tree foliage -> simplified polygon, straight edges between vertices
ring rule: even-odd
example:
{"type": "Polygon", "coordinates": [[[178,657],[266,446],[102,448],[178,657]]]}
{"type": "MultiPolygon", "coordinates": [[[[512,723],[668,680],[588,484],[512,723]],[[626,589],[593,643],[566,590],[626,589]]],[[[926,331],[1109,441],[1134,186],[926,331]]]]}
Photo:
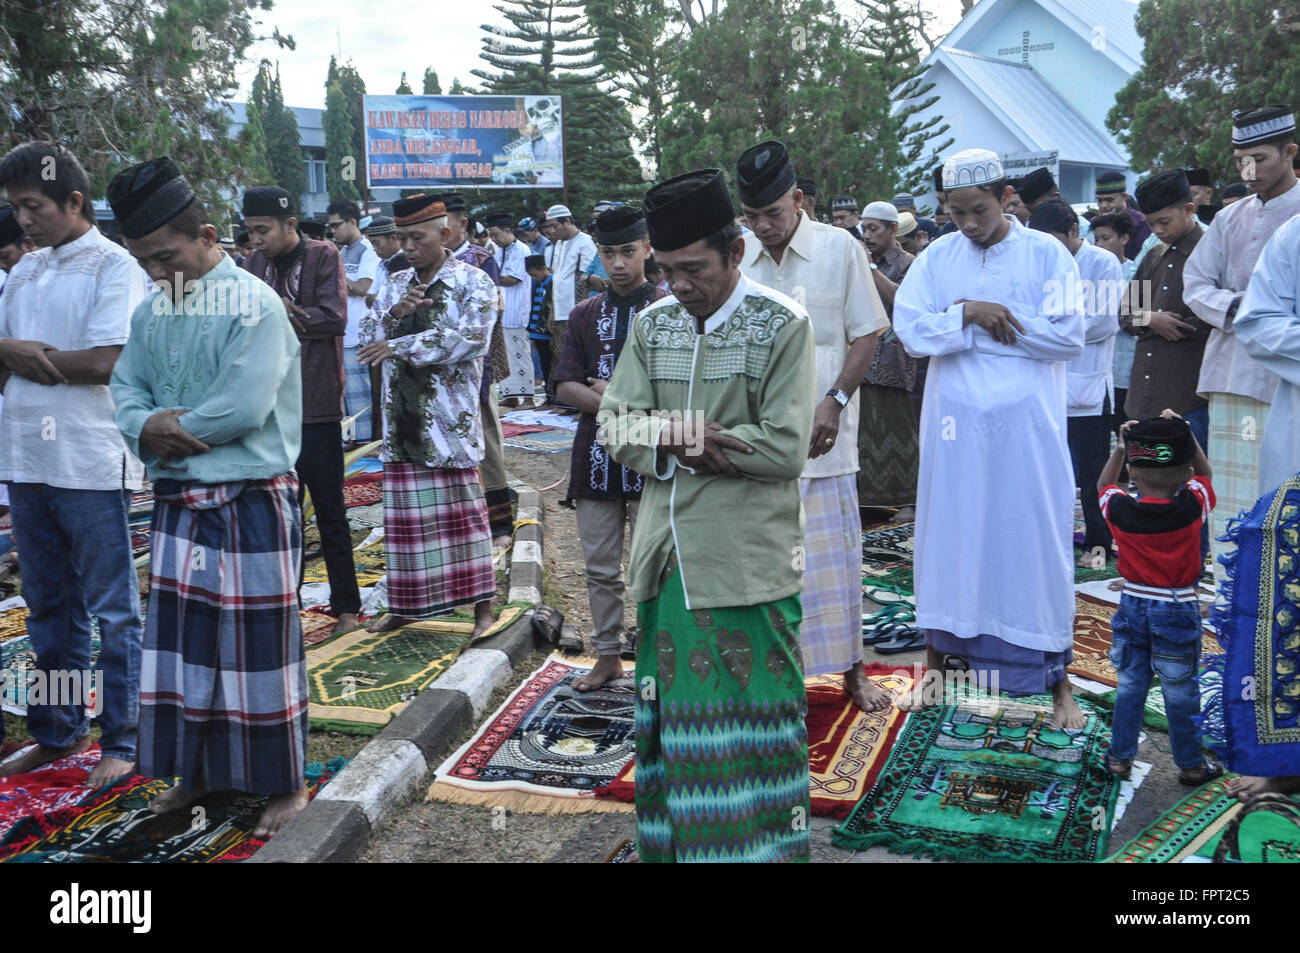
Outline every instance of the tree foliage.
{"type": "Polygon", "coordinates": [[[774,137],[787,143],[800,176],[815,178],[820,194],[849,193],[865,202],[892,194],[901,160],[895,125],[889,117],[889,93],[879,74],[848,44],[845,24],[827,0],[751,0],[744,4],[729,4],[693,29],[679,57],[677,96],[666,117],[661,179],[693,169],[720,166],[734,187],[736,159],[745,148],[774,137]]]}
{"type": "MultiPolygon", "coordinates": [[[[270,0],[4,0],[0,5],[0,145],[5,149],[39,137],[61,141],[78,155],[92,177],[93,190],[101,195],[110,177],[125,166],[167,153],[175,158],[213,212],[228,204],[232,185],[248,182],[246,168],[259,162],[245,141],[229,142],[230,110],[223,105],[239,89],[234,70],[251,44],[262,37],[259,16],[272,7],[270,0]]],[[[293,40],[274,31],[269,38],[292,49],[293,40]]]]}
{"type": "Polygon", "coordinates": [[[442,95],[442,89],[436,71],[431,67],[427,67],[424,74],[422,93],[425,95],[442,95]]]}
{"type": "Polygon", "coordinates": [[[400,82],[394,93],[400,95],[409,95],[413,94],[413,90],[407,80],[405,70],[401,74],[400,82]]]}
{"type": "Polygon", "coordinates": [[[1300,12],[1293,0],[1283,3],[1271,0],[1143,0],[1137,12],[1136,29],[1144,41],[1143,65],[1120,91],[1107,118],[1107,127],[1130,152],[1132,168],[1140,170],[1187,165],[1208,168],[1220,182],[1236,177],[1231,155],[1231,115],[1234,110],[1253,108],[1268,103],[1293,102],[1300,85],[1300,12]]]}
{"type": "Polygon", "coordinates": [[[263,61],[253,82],[250,93],[250,105],[255,104],[259,112],[266,142],[266,154],[272,181],[251,183],[261,185],[274,184],[298,197],[307,190],[307,180],[296,117],[284,102],[278,66],[273,73],[270,62],[263,61]]]}

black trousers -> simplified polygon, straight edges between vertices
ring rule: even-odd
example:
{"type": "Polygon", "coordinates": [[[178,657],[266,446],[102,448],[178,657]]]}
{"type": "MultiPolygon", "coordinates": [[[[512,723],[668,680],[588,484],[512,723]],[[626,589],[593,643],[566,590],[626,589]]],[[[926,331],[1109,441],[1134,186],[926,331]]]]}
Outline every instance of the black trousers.
{"type": "Polygon", "coordinates": [[[1102,413],[1094,416],[1071,416],[1067,418],[1067,435],[1077,488],[1079,489],[1085,526],[1084,551],[1090,553],[1097,547],[1101,547],[1109,558],[1113,541],[1110,531],[1100,511],[1097,487],[1097,481],[1110,455],[1109,445],[1112,421],[1108,406],[1104,406],[1102,413]]]}
{"type": "Polygon", "coordinates": [[[313,502],[331,592],[330,601],[331,614],[359,613],[361,605],[343,491],[343,454],[339,422],[303,424],[301,452],[296,467],[300,482],[300,505],[307,491],[313,502]]]}

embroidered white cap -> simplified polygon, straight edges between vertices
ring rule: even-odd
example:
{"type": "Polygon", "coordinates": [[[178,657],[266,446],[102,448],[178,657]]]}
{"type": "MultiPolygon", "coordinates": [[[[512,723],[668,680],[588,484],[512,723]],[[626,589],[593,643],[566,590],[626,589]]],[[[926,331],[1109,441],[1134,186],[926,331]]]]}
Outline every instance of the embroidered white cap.
{"type": "Polygon", "coordinates": [[[998,181],[1005,176],[999,155],[989,150],[979,148],[964,150],[944,159],[942,177],[945,192],[957,189],[979,186],[998,181]]]}

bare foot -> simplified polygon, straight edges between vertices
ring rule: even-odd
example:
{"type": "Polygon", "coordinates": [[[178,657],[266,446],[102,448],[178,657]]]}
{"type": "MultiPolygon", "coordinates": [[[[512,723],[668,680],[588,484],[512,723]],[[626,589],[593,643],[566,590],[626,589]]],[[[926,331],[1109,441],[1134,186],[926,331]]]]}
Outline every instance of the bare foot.
{"type": "Polygon", "coordinates": [[[905,523],[915,521],[915,507],[910,505],[900,508],[894,516],[888,521],[891,523],[905,523]]]}
{"type": "Polygon", "coordinates": [[[1054,707],[1051,725],[1052,729],[1071,731],[1080,730],[1086,725],[1086,717],[1077,704],[1072,694],[1068,679],[1064,679],[1052,687],[1052,693],[1054,701],[1054,707]]]}
{"type": "Polygon", "coordinates": [[[0,777],[25,773],[36,769],[65,757],[86,751],[91,745],[90,737],[86,736],[64,749],[51,748],[39,745],[33,746],[19,757],[0,766],[0,777]]]}
{"type": "Polygon", "coordinates": [[[103,756],[84,782],[84,786],[94,789],[98,789],[134,772],[135,765],[134,761],[126,761],[118,758],[103,756]]]}
{"type": "Polygon", "coordinates": [[[332,633],[336,635],[353,630],[360,627],[361,623],[357,614],[353,613],[343,613],[339,615],[338,620],[333,628],[332,633]]]}
{"type": "Polygon", "coordinates": [[[486,600],[475,604],[475,626],[472,633],[472,638],[478,638],[488,631],[492,626],[495,620],[493,614],[491,600],[486,600]]]}
{"type": "Polygon", "coordinates": [[[905,712],[919,712],[925,708],[940,704],[943,696],[942,670],[938,668],[930,668],[925,673],[919,683],[914,684],[910,690],[899,697],[895,703],[896,707],[905,712]]]}
{"type": "Polygon", "coordinates": [[[207,793],[205,785],[197,784],[190,792],[183,791],[182,785],[178,782],[152,799],[147,807],[152,813],[160,815],[177,810],[182,810],[201,798],[207,793]]]}
{"type": "Polygon", "coordinates": [[[308,790],[305,785],[297,791],[290,794],[273,796],[260,818],[252,836],[264,839],[274,836],[291,818],[309,804],[308,790]]]}
{"type": "Polygon", "coordinates": [[[412,624],[414,620],[391,614],[386,614],[371,622],[366,628],[366,632],[379,633],[391,631],[412,624]]]}
{"type": "Polygon", "coordinates": [[[1300,792],[1300,776],[1269,777],[1243,776],[1230,780],[1227,785],[1227,792],[1242,801],[1246,801],[1260,794],[1267,793],[1287,794],[1300,792]]]}
{"type": "Polygon", "coordinates": [[[574,682],[574,688],[581,692],[591,691],[599,688],[609,682],[625,677],[625,673],[619,656],[601,656],[596,664],[589,673],[574,682]]]}
{"type": "Polygon", "coordinates": [[[865,675],[862,665],[858,664],[844,674],[846,694],[850,696],[857,707],[867,712],[881,711],[891,707],[891,695],[865,675]]]}

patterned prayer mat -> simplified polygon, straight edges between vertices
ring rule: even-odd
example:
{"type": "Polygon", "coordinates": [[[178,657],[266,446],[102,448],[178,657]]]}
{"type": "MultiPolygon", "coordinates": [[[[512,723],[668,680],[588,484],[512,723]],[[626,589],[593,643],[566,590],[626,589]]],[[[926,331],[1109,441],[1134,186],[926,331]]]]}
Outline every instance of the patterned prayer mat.
{"type": "MultiPolygon", "coordinates": [[[[415,623],[402,629],[381,633],[368,633],[364,628],[332,638],[307,650],[310,725],[314,728],[356,734],[375,734],[450,665],[471,642],[473,615],[453,614],[444,618],[415,623]]],[[[509,605],[502,607],[492,628],[483,637],[500,631],[524,614],[525,606],[509,605]]]]}
{"type": "Polygon", "coordinates": [[[548,453],[564,452],[572,449],[575,432],[559,429],[549,429],[530,433],[525,433],[503,438],[503,445],[531,452],[548,453]]]}
{"type": "MultiPolygon", "coordinates": [[[[254,854],[266,842],[251,836],[268,798],[226,792],[206,795],[184,809],[157,816],[146,808],[150,800],[169,786],[170,781],[132,776],[86,795],[81,803],[26,818],[16,823],[0,843],[0,861],[19,863],[60,862],[210,863],[243,861],[254,854]]],[[[326,765],[311,763],[306,768],[308,792],[312,798],[347,762],[338,757],[326,765]]]]}
{"type": "MultiPolygon", "coordinates": [[[[57,687],[50,684],[49,680],[41,681],[35,679],[32,674],[36,664],[36,652],[28,635],[24,634],[0,643],[0,708],[9,713],[20,716],[26,716],[29,693],[39,690],[47,693],[57,687]]],[[[101,646],[101,642],[96,621],[92,618],[91,665],[90,672],[94,672],[101,646]]],[[[88,702],[93,701],[93,694],[87,694],[87,688],[83,685],[80,690],[88,702]]],[[[69,682],[70,690],[77,691],[76,687],[69,682]]]]}
{"type": "MultiPolygon", "coordinates": [[[[381,538],[355,551],[353,556],[357,582],[360,587],[372,586],[385,576],[386,570],[384,542],[381,538]]],[[[303,579],[304,583],[328,582],[328,577],[323,556],[307,561],[303,579]]]]}
{"type": "MultiPolygon", "coordinates": [[[[1114,863],[1185,863],[1210,862],[1226,827],[1243,808],[1242,802],[1227,794],[1226,784],[1237,775],[1229,774],[1203,786],[1187,796],[1106,861],[1114,863]]],[[[1262,811],[1254,811],[1245,818],[1239,830],[1238,844],[1243,862],[1277,862],[1300,863],[1300,828],[1288,819],[1262,811]]]]}
{"type": "MultiPolygon", "coordinates": [[[[429,790],[427,799],[538,813],[632,812],[633,805],[618,798],[596,798],[595,789],[628,772],[634,756],[634,687],[631,677],[584,694],[572,687],[574,681],[591,670],[592,659],[581,665],[554,654],[519,687],[467,742],[437,769],[437,778],[429,790]]],[[[623,782],[634,783],[628,773],[623,782]]]]}
{"type": "Polygon", "coordinates": [[[7,642],[17,637],[26,636],[26,618],[30,614],[21,596],[13,596],[0,603],[0,643],[7,642]]]}
{"type": "MultiPolygon", "coordinates": [[[[33,771],[0,778],[0,841],[23,818],[46,813],[75,805],[86,799],[91,792],[82,784],[101,757],[97,741],[84,752],[59,759],[33,771]]],[[[6,756],[18,756],[29,746],[17,745],[6,756]]]]}
{"type": "Polygon", "coordinates": [[[345,479],[343,489],[345,506],[349,508],[374,504],[382,501],[383,496],[382,473],[378,474],[362,473],[345,479]]]}
{"type": "MultiPolygon", "coordinates": [[[[842,675],[824,675],[807,678],[808,712],[806,719],[810,757],[811,809],[814,815],[842,819],[848,816],[862,796],[874,783],[907,716],[893,705],[881,712],[863,712],[844,694],[842,675]]],[[[866,665],[867,675],[879,686],[889,693],[901,693],[910,690],[914,679],[911,670],[881,664],[866,665]]]]}
{"type": "MultiPolygon", "coordinates": [[[[1116,604],[1084,593],[1076,593],[1076,614],[1074,622],[1074,660],[1068,668],[1068,672],[1117,688],[1117,673],[1110,662],[1109,655],[1111,644],[1111,620],[1116,610],[1116,604]]],[[[1202,654],[1206,656],[1223,655],[1223,650],[1213,635],[1207,629],[1203,635],[1202,654]]]]}
{"type": "Polygon", "coordinates": [[[1103,853],[1119,788],[1103,762],[1109,738],[1104,722],[1087,701],[1079,703],[1088,719],[1082,731],[1069,733],[1050,729],[1051,697],[1034,695],[1023,699],[975,697],[956,705],[931,707],[911,715],[876,783],[833,836],[835,845],[855,851],[879,845],[894,853],[958,860],[1052,862],[1092,861],[1103,853]]]}
{"type": "Polygon", "coordinates": [[[300,613],[304,644],[310,646],[319,644],[329,639],[332,635],[333,626],[338,622],[337,618],[320,609],[308,609],[300,613]]]}

